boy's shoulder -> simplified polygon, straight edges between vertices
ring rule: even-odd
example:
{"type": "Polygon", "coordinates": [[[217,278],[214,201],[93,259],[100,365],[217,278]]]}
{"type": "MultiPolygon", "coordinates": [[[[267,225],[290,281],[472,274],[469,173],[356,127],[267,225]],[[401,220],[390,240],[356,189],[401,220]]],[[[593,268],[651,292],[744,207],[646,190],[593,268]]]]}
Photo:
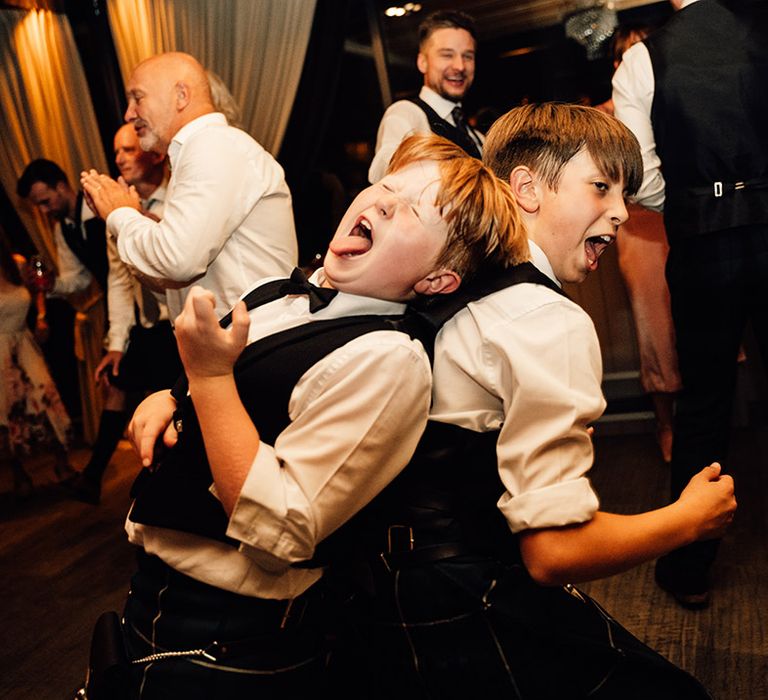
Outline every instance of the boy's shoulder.
{"type": "Polygon", "coordinates": [[[558,313],[572,314],[578,319],[591,323],[591,319],[581,307],[566,295],[543,284],[525,282],[501,289],[469,303],[465,310],[466,314],[474,317],[475,321],[496,323],[515,322],[527,319],[533,320],[542,312],[552,313],[556,308],[558,313]]]}

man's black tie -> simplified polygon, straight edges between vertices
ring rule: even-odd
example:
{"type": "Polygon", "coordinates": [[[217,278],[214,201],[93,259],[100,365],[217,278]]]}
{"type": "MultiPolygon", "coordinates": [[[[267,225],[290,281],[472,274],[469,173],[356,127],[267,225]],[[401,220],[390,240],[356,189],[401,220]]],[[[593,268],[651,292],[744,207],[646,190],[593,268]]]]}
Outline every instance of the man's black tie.
{"type": "Polygon", "coordinates": [[[300,268],[295,268],[292,273],[290,279],[285,281],[281,288],[281,292],[286,295],[291,294],[307,294],[309,301],[309,309],[311,313],[315,312],[326,307],[337,294],[337,290],[331,288],[319,287],[309,282],[304,272],[300,268]]]}
{"type": "Polygon", "coordinates": [[[462,108],[458,105],[456,105],[451,112],[452,117],[457,128],[462,132],[469,136],[469,131],[468,124],[464,116],[462,108]]]}

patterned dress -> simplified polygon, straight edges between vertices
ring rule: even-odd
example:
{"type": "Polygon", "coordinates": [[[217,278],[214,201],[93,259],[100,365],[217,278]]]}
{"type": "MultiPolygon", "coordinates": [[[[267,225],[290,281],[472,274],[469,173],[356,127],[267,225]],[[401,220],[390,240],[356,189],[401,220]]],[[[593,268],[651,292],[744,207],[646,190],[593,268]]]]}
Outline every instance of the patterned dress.
{"type": "Polygon", "coordinates": [[[51,377],[41,351],[26,325],[26,317],[30,303],[30,295],[26,288],[0,282],[0,435],[5,434],[12,455],[19,457],[26,456],[38,449],[49,447],[57,442],[66,448],[71,436],[71,422],[51,377]]]}

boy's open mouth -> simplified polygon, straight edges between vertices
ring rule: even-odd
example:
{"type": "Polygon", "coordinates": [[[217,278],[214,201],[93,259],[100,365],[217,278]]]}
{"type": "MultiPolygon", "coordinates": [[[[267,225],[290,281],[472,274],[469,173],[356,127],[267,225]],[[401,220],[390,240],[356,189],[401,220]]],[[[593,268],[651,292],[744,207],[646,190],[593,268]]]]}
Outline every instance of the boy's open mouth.
{"type": "Polygon", "coordinates": [[[368,252],[372,246],[372,225],[368,219],[361,215],[346,237],[332,241],[331,250],[335,255],[351,257],[361,255],[368,252]]]}
{"type": "Polygon", "coordinates": [[[598,260],[600,256],[604,251],[614,240],[614,236],[606,234],[588,237],[585,242],[585,249],[588,267],[591,271],[597,269],[598,265],[598,260]]]}

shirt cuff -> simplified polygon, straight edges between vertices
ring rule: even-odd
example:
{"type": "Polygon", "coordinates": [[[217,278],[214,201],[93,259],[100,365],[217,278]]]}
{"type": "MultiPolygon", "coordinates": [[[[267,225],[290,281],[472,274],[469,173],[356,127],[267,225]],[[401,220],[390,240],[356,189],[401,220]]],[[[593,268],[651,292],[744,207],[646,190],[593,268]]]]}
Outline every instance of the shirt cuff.
{"type": "Polygon", "coordinates": [[[131,207],[119,207],[111,212],[107,217],[106,224],[108,232],[113,238],[117,239],[120,228],[135,214],[142,216],[138,211],[131,207]]]}
{"type": "Polygon", "coordinates": [[[506,492],[499,501],[498,506],[510,525],[511,530],[515,533],[530,529],[537,529],[582,523],[591,520],[600,505],[587,477],[583,477],[575,480],[524,493],[514,497],[506,492]]]}
{"type": "Polygon", "coordinates": [[[311,535],[312,527],[307,518],[292,503],[302,502],[304,498],[297,486],[284,478],[283,470],[272,446],[261,443],[256,456],[232,512],[227,530],[228,536],[242,543],[240,550],[247,555],[251,547],[267,552],[285,562],[303,561],[311,558],[314,552],[314,541],[311,535]]]}

